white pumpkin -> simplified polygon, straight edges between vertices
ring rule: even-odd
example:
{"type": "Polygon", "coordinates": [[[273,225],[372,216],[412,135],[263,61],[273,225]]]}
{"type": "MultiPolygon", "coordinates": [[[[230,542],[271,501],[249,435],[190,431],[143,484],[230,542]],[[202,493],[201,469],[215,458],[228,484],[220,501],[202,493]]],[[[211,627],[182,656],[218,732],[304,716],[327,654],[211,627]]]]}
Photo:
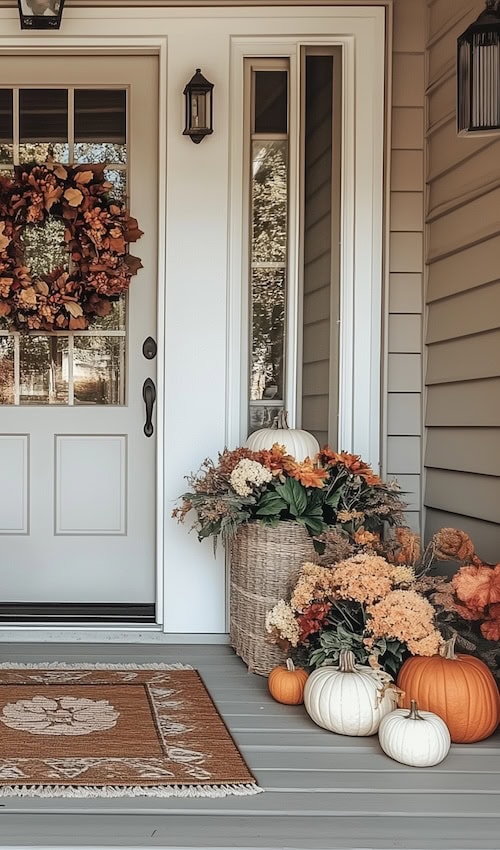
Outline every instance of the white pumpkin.
{"type": "Polygon", "coordinates": [[[397,702],[396,690],[389,686],[393,679],[384,671],[356,665],[354,655],[351,651],[345,650],[340,653],[339,667],[321,667],[312,672],[305,685],[304,696],[305,707],[312,720],[318,725],[338,734],[354,736],[369,736],[375,734],[383,717],[395,709],[397,702]]]}
{"type": "Polygon", "coordinates": [[[389,757],[403,764],[415,767],[429,767],[439,764],[448,754],[451,743],[450,733],[446,724],[439,716],[431,712],[418,710],[416,701],[412,699],[410,712],[406,709],[399,709],[392,712],[382,719],[379,729],[379,741],[382,748],[389,757]]]}
{"type": "Polygon", "coordinates": [[[313,458],[320,450],[319,444],[315,437],[305,430],[288,428],[286,415],[286,411],[280,411],[272,427],[259,430],[251,434],[245,443],[245,447],[253,451],[260,451],[266,449],[271,449],[274,444],[283,445],[288,453],[294,457],[298,462],[302,462],[306,457],[313,458]]]}

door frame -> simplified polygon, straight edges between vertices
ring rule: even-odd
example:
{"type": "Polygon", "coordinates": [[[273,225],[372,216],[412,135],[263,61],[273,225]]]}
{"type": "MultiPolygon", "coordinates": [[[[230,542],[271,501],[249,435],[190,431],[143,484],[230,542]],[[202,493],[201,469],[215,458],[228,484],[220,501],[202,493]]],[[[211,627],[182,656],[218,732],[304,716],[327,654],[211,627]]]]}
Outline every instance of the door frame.
{"type": "Polygon", "coordinates": [[[43,633],[58,634],[60,641],[77,635],[81,638],[85,632],[95,633],[97,640],[102,640],[103,633],[113,633],[121,641],[134,640],[137,632],[165,632],[164,616],[165,602],[164,557],[165,515],[165,465],[164,460],[165,420],[165,317],[166,277],[167,125],[167,36],[149,37],[107,37],[105,47],[101,39],[93,38],[58,37],[57,43],[51,38],[30,34],[29,42],[25,36],[0,36],[0,49],[3,55],[19,57],[23,55],[43,55],[49,50],[52,55],[72,54],[103,56],[124,55],[158,55],[158,186],[164,188],[158,192],[157,227],[157,313],[156,328],[157,356],[156,360],[157,374],[155,493],[156,508],[155,605],[156,623],[149,625],[140,624],[112,625],[78,628],[77,624],[59,625],[54,629],[45,624],[0,624],[0,637],[8,638],[11,634],[14,639],[35,640],[43,633]]]}

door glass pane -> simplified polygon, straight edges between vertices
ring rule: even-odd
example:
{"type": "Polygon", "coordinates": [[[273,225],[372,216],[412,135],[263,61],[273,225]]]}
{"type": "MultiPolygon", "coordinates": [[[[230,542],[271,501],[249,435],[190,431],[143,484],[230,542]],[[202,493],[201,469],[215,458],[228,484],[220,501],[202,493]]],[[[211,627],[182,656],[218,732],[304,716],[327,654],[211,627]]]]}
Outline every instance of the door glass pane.
{"type": "Polygon", "coordinates": [[[288,141],[273,141],[271,142],[254,142],[252,146],[253,153],[252,162],[253,166],[252,183],[253,225],[252,262],[285,262],[287,245],[287,161],[288,141]]]}
{"type": "Polygon", "coordinates": [[[20,350],[20,404],[68,404],[68,337],[50,336],[38,336],[26,334],[20,336],[19,344],[20,350]]]}
{"type": "Polygon", "coordinates": [[[13,93],[11,89],[0,89],[0,163],[11,163],[13,159],[13,93]]]}
{"type": "Polygon", "coordinates": [[[0,336],[0,404],[14,404],[15,398],[15,382],[14,359],[14,341],[12,336],[0,336]]]}
{"type": "Polygon", "coordinates": [[[254,72],[254,84],[255,88],[254,97],[255,102],[254,133],[275,133],[286,134],[288,129],[287,125],[288,121],[288,94],[287,87],[288,73],[284,70],[271,71],[267,70],[259,70],[254,72]]]}
{"type": "Polygon", "coordinates": [[[74,341],[73,371],[74,383],[74,398],[75,404],[95,405],[117,405],[124,404],[124,390],[123,383],[125,348],[125,337],[85,337],[75,336],[74,341]]]}
{"type": "Polygon", "coordinates": [[[39,278],[50,273],[56,268],[67,269],[69,261],[67,246],[64,238],[65,226],[61,219],[51,216],[43,224],[26,226],[23,231],[21,239],[23,246],[23,261],[30,271],[33,277],[39,278]]]}
{"type": "Polygon", "coordinates": [[[21,89],[19,93],[19,135],[20,139],[19,152],[20,162],[45,162],[48,156],[52,156],[58,162],[69,162],[68,125],[68,93],[66,89],[21,89]]]}
{"type": "Polygon", "coordinates": [[[96,162],[119,163],[126,163],[126,91],[117,89],[109,90],[90,90],[78,89],[74,91],[75,105],[75,162],[83,163],[96,162]]]}
{"type": "Polygon", "coordinates": [[[263,399],[283,399],[284,389],[284,339],[285,297],[285,269],[254,269],[252,277],[252,329],[250,397],[251,401],[263,399]]]}

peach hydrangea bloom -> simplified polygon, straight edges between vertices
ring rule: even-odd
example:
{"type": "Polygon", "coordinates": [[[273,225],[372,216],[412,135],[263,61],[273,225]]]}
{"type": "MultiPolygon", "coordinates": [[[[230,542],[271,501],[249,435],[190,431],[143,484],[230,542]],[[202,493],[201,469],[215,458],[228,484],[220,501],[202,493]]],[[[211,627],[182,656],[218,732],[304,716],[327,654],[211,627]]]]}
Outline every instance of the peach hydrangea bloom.
{"type": "Polygon", "coordinates": [[[389,564],[384,558],[369,554],[358,554],[332,567],[332,579],[334,583],[335,593],[338,598],[349,599],[368,604],[383,597],[391,591],[393,586],[393,565],[389,564]]]}
{"type": "Polygon", "coordinates": [[[316,565],[310,562],[305,562],[302,567],[300,574],[291,597],[291,607],[297,611],[302,611],[314,601],[321,601],[327,598],[333,591],[332,570],[326,567],[316,565]]]}
{"type": "Polygon", "coordinates": [[[435,611],[430,602],[412,590],[394,590],[378,602],[369,607],[368,612],[370,616],[369,629],[375,637],[391,637],[406,643],[432,638],[435,634],[434,617],[435,611]]]}

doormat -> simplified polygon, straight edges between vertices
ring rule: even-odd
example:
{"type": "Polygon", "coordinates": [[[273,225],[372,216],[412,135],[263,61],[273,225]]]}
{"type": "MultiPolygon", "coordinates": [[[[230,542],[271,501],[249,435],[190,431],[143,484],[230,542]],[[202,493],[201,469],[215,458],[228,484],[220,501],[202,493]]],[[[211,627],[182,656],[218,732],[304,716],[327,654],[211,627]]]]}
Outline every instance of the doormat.
{"type": "Polygon", "coordinates": [[[110,797],[135,796],[217,797],[255,794],[261,791],[245,763],[205,687],[198,672],[184,665],[86,665],[51,664],[36,665],[0,664],[0,796],[65,797],[110,797]]]}

